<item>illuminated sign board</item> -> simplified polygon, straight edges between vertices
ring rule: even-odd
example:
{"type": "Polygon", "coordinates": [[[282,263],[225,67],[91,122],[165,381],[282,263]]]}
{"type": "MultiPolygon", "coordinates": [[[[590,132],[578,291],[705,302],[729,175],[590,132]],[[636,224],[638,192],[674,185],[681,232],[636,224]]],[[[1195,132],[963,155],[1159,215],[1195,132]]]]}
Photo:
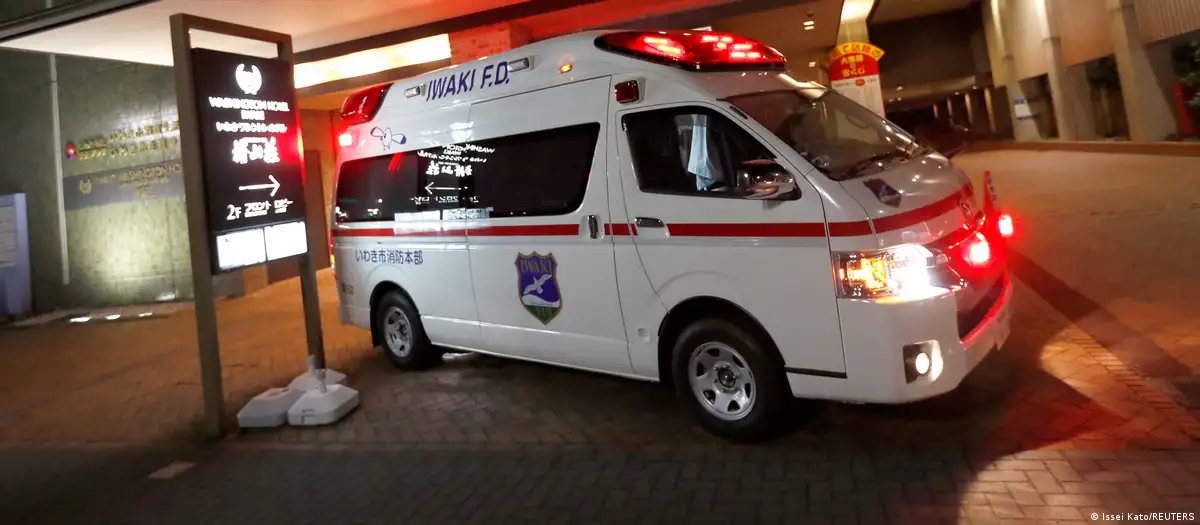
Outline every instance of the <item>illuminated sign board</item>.
{"type": "Polygon", "coordinates": [[[305,225],[304,180],[299,126],[296,118],[292,66],[286,61],[233,54],[205,49],[192,49],[192,57],[208,222],[213,248],[212,272],[219,273],[305,253],[308,249],[305,225]]]}

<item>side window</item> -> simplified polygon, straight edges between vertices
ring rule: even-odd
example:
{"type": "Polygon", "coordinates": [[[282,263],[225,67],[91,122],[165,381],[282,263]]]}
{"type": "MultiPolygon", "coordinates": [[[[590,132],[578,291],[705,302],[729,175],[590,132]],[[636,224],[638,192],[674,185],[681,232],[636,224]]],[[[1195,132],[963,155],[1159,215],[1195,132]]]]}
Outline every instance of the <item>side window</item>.
{"type": "Polygon", "coordinates": [[[486,209],[491,217],[554,215],[571,213],[581,205],[594,158],[600,127],[599,122],[485,140],[475,143],[488,151],[486,161],[473,166],[474,195],[477,199],[477,207],[486,209]]]}
{"type": "Polygon", "coordinates": [[[582,202],[593,161],[600,128],[599,122],[349,161],[343,164],[338,179],[335,213],[339,222],[427,220],[567,214],[577,209],[582,202]]]}
{"type": "Polygon", "coordinates": [[[769,151],[747,132],[719,113],[703,108],[673,108],[635,113],[623,117],[623,124],[627,134],[639,186],[644,192],[732,197],[739,195],[734,191],[738,166],[748,161],[774,158],[769,151]]]}

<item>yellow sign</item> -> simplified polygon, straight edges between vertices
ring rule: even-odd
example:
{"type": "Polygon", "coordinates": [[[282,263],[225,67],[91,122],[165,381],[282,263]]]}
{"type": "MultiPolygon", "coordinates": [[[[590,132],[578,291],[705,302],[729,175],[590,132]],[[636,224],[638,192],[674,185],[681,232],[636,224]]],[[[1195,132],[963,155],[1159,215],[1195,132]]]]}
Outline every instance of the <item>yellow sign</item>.
{"type": "Polygon", "coordinates": [[[878,47],[868,43],[860,42],[850,42],[838,45],[831,51],[830,58],[834,61],[846,55],[866,55],[877,61],[885,54],[883,50],[878,47]]]}
{"type": "Polygon", "coordinates": [[[125,156],[142,153],[173,148],[178,145],[179,139],[177,135],[179,127],[179,120],[172,120],[134,128],[114,131],[106,136],[93,137],[76,144],[77,151],[76,158],[85,159],[107,156],[125,156]]]}

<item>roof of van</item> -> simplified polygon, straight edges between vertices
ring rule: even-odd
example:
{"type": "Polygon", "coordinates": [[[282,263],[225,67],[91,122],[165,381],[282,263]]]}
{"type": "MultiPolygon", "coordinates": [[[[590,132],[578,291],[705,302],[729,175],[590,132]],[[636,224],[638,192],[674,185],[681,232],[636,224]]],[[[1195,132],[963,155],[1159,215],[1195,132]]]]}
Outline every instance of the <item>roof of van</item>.
{"type": "Polygon", "coordinates": [[[617,73],[653,70],[663,74],[688,74],[685,70],[603,49],[597,45],[597,39],[605,35],[630,31],[641,33],[659,33],[653,30],[631,30],[610,29],[586,31],[556,37],[523,46],[498,54],[484,57],[393,82],[382,104],[386,107],[404,112],[420,108],[424,110],[445,105],[476,101],[514,92],[617,73]]]}

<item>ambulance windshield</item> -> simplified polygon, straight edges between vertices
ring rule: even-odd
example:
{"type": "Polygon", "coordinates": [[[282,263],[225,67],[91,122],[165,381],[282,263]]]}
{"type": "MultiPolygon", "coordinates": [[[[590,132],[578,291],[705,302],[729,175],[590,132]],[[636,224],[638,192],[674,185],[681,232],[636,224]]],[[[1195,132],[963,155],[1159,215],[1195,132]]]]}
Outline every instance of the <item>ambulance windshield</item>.
{"type": "Polygon", "coordinates": [[[847,180],[863,175],[875,168],[886,167],[890,161],[909,158],[926,153],[926,149],[918,144],[913,136],[839,93],[813,84],[812,86],[750,94],[731,97],[726,100],[756,120],[791,147],[815,167],[834,180],[847,180]]]}

